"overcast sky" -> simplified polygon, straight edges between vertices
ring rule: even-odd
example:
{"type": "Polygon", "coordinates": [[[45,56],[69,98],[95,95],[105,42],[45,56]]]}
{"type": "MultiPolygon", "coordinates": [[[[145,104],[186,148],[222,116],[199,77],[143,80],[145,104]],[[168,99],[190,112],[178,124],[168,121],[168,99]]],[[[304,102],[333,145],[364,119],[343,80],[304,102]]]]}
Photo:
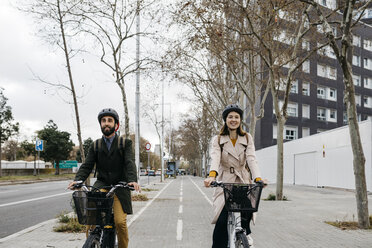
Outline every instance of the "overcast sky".
{"type": "MultiPolygon", "coordinates": [[[[37,25],[33,19],[13,7],[10,0],[0,0],[0,87],[4,88],[4,94],[8,99],[8,103],[12,108],[14,120],[20,123],[21,133],[19,141],[26,139],[30,141],[36,130],[42,129],[51,118],[61,130],[70,132],[72,140],[77,144],[76,125],[73,106],[65,101],[72,102],[70,95],[63,91],[37,81],[31,72],[31,70],[40,77],[51,82],[58,83],[68,82],[67,74],[64,65],[64,58],[60,51],[52,47],[36,34],[38,32],[37,25]]],[[[111,107],[117,110],[122,118],[123,114],[122,98],[118,86],[113,83],[111,74],[99,60],[96,56],[87,53],[73,59],[73,74],[77,93],[83,96],[80,100],[79,108],[83,139],[90,137],[97,140],[101,135],[97,119],[98,112],[103,108],[111,107]]],[[[179,94],[190,94],[190,90],[180,84],[165,82],[165,103],[171,102],[172,116],[172,125],[178,126],[180,114],[186,113],[189,108],[190,104],[180,99],[179,94]]],[[[153,82],[141,76],[141,102],[160,103],[161,98],[149,99],[149,92],[161,95],[160,82],[153,82]]],[[[130,123],[130,129],[134,132],[135,88],[135,78],[131,77],[127,82],[126,90],[129,107],[130,123]]],[[[153,144],[159,143],[156,132],[152,124],[141,116],[141,136],[149,140],[153,144]]],[[[165,105],[165,118],[169,118],[169,105],[165,105]]]]}

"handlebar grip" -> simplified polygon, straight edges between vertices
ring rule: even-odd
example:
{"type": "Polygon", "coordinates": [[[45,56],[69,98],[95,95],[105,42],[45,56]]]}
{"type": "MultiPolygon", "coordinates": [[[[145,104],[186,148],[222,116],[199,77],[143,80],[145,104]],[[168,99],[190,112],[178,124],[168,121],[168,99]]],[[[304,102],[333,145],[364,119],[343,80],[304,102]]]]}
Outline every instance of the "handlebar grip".
{"type": "Polygon", "coordinates": [[[76,184],[72,185],[72,189],[81,189],[79,188],[83,187],[83,181],[79,180],[80,181],[75,181],[75,183],[76,184]]]}

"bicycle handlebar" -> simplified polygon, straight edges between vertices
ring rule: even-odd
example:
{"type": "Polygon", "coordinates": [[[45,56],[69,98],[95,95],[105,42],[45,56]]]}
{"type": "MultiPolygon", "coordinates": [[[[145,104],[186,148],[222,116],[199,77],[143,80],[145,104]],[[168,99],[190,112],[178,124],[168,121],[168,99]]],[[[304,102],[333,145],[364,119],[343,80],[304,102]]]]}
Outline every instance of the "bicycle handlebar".
{"type": "MultiPolygon", "coordinates": [[[[127,188],[132,191],[136,189],[135,188],[127,183],[128,182],[120,181],[116,185],[106,186],[102,188],[111,188],[109,192],[106,195],[106,197],[112,197],[114,193],[114,191],[118,188],[127,188]]],[[[100,190],[96,187],[84,185],[83,181],[75,181],[75,183],[72,187],[73,190],[83,188],[84,191],[89,191],[88,187],[89,188],[93,188],[96,191],[100,190]]]]}
{"type": "MultiPolygon", "coordinates": [[[[220,187],[224,188],[225,184],[224,186],[224,182],[220,181],[215,181],[211,182],[210,186],[213,187],[220,187]]],[[[265,185],[257,182],[253,184],[256,185],[253,187],[262,187],[265,185]]]]}

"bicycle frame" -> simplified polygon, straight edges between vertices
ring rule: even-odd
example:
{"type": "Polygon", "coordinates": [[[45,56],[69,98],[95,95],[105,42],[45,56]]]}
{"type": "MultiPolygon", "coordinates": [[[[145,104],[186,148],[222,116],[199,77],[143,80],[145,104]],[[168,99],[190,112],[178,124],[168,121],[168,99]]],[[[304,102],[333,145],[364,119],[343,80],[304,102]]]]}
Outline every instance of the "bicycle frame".
{"type": "MultiPolygon", "coordinates": [[[[104,225],[95,225],[94,230],[89,230],[89,234],[86,242],[83,247],[89,248],[93,245],[99,243],[100,247],[109,248],[107,247],[113,248],[115,245],[116,232],[115,228],[114,215],[112,207],[111,208],[112,214],[108,222],[102,224],[104,225]]],[[[119,188],[127,188],[131,190],[135,189],[124,182],[120,182],[116,185],[102,188],[103,189],[108,188],[112,188],[106,194],[106,198],[112,198],[116,189],[119,188]]],[[[84,183],[80,181],[76,183],[79,185],[75,188],[82,188],[82,190],[87,192],[89,191],[88,187],[90,187],[97,191],[100,190],[91,186],[86,186],[82,184],[84,183]]]]}
{"type": "Polygon", "coordinates": [[[229,239],[228,247],[231,248],[236,248],[235,245],[235,244],[237,240],[237,233],[241,232],[245,233],[245,230],[242,228],[241,223],[241,213],[239,212],[228,212],[228,220],[227,224],[228,232],[228,241],[229,239]]]}
{"type": "MultiPolygon", "coordinates": [[[[251,211],[256,212],[257,210],[260,197],[261,196],[262,186],[257,184],[251,188],[247,188],[245,184],[243,189],[243,193],[247,195],[242,198],[245,199],[251,193],[253,189],[258,189],[256,196],[257,198],[253,207],[251,198],[248,205],[246,201],[241,201],[233,202],[237,199],[232,198],[234,190],[230,187],[235,184],[219,182],[216,181],[211,183],[211,187],[222,187],[224,190],[225,200],[225,204],[227,204],[227,200],[230,204],[225,206],[228,212],[227,228],[228,234],[228,248],[238,248],[235,246],[244,247],[250,247],[248,240],[246,236],[246,231],[241,225],[242,218],[241,217],[241,211],[251,211]],[[235,202],[237,204],[231,204],[235,202]]],[[[242,192],[236,191],[239,197],[242,192]]]]}

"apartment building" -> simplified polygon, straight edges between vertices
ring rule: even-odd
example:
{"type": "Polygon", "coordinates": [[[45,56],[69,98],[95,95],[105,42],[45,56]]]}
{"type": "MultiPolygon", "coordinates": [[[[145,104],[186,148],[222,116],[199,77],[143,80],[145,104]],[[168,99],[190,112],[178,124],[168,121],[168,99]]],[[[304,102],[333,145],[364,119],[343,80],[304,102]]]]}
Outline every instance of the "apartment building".
{"type": "MultiPolygon", "coordinates": [[[[347,124],[347,119],[346,110],[343,99],[344,95],[344,87],[342,71],[331,48],[326,46],[302,65],[302,74],[296,78],[291,90],[288,107],[288,119],[284,128],[284,140],[290,140],[297,139],[342,126],[347,124]]],[[[354,48],[352,61],[354,85],[355,85],[358,120],[360,121],[372,118],[372,26],[366,23],[362,23],[353,30],[353,44],[354,48]]],[[[277,130],[275,114],[273,108],[273,99],[269,94],[265,103],[265,116],[257,122],[255,139],[256,149],[276,145],[277,130]]],[[[329,8],[335,8],[337,1],[318,0],[319,3],[329,8]]],[[[310,44],[306,44],[302,47],[310,46],[310,44]]],[[[369,20],[367,14],[365,20],[369,20]]]]}

